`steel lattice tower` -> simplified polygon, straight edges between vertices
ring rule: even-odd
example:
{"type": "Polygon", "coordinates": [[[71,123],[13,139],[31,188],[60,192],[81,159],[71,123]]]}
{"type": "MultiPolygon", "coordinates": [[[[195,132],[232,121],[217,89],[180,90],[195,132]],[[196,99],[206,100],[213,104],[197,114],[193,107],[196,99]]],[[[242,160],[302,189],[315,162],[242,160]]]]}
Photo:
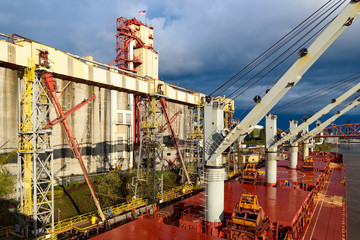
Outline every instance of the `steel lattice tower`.
{"type": "Polygon", "coordinates": [[[133,182],[134,198],[141,197],[149,194],[149,191],[153,191],[151,195],[154,202],[158,200],[161,201],[163,198],[163,171],[164,167],[162,139],[163,135],[160,131],[163,121],[163,117],[161,113],[159,99],[157,95],[153,95],[148,99],[144,98],[139,102],[138,106],[140,110],[141,127],[141,131],[139,155],[137,163],[137,174],[133,182]]]}
{"type": "MultiPolygon", "coordinates": [[[[18,131],[19,143],[18,153],[17,192],[17,198],[19,205],[19,212],[27,217],[27,221],[31,222],[34,230],[33,234],[37,236],[45,234],[50,234],[54,232],[54,203],[53,188],[54,190],[53,156],[52,129],[43,129],[47,124],[47,120],[50,116],[50,102],[43,85],[41,78],[41,73],[36,71],[35,66],[35,60],[28,60],[28,68],[25,69],[23,85],[19,77],[19,127],[18,131]]],[[[28,229],[25,229],[27,235],[28,229]]]]}

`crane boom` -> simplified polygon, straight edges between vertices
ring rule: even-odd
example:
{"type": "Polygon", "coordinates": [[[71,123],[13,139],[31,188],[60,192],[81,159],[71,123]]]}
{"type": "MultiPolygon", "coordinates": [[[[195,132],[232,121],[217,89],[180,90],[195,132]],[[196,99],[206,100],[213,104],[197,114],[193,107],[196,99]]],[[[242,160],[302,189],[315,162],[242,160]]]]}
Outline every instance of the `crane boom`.
{"type": "Polygon", "coordinates": [[[312,44],[308,49],[308,53],[304,56],[299,58],[277,82],[265,96],[229,134],[220,142],[215,144],[218,145],[207,160],[207,165],[216,165],[216,158],[232,144],[238,139],[243,140],[251,127],[256,125],[275,105],[292,87],[296,85],[303,75],[325,51],[339,36],[360,14],[360,3],[356,0],[352,0],[328,26],[324,30],[312,44]]]}
{"type": "Polygon", "coordinates": [[[319,133],[325,128],[332,123],[338,118],[349,111],[354,108],[358,105],[360,104],[360,98],[358,98],[345,107],[345,108],[338,112],[333,116],[319,125],[303,136],[298,139],[295,140],[294,143],[298,143],[298,142],[307,140],[315,136],[319,133]]]}
{"type": "Polygon", "coordinates": [[[297,134],[302,131],[303,131],[311,124],[326,114],[345,100],[360,90],[360,83],[358,83],[350,89],[344,93],[336,99],[333,99],[332,102],[323,108],[300,125],[295,128],[292,130],[286,135],[277,141],[270,143],[269,149],[270,148],[276,147],[290,140],[297,134]]]}

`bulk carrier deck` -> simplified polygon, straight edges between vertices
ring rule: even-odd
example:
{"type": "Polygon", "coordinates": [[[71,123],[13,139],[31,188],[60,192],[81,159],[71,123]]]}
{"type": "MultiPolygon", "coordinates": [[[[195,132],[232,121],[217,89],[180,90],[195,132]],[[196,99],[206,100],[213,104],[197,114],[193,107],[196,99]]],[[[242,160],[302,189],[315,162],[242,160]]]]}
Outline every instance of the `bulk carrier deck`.
{"type": "MultiPolygon", "coordinates": [[[[277,174],[279,178],[276,187],[262,185],[241,184],[236,178],[225,183],[225,200],[224,213],[226,221],[218,225],[217,232],[206,228],[207,224],[203,221],[204,207],[204,191],[179,201],[161,209],[159,213],[147,219],[138,219],[97,236],[92,239],[115,239],[119,238],[130,239],[207,239],[230,238],[230,232],[229,223],[234,210],[241,197],[244,193],[256,195],[260,205],[270,220],[270,227],[261,237],[257,236],[252,239],[346,239],[346,198],[345,167],[342,162],[342,155],[333,153],[313,152],[312,156],[314,160],[314,171],[305,171],[301,168],[302,163],[300,160],[298,169],[292,171],[286,167],[287,161],[279,161],[277,174]]],[[[232,239],[250,239],[245,234],[240,238],[232,239]]],[[[261,173],[258,178],[264,178],[261,173]]]]}
{"type": "MultiPolygon", "coordinates": [[[[7,209],[18,218],[0,229],[0,236],[11,234],[19,238],[34,239],[73,239],[93,237],[99,239],[346,239],[346,179],[342,156],[334,153],[314,152],[308,155],[310,149],[319,144],[313,138],[342,137],[320,132],[339,117],[360,104],[360,98],[354,99],[349,98],[360,91],[360,82],[335,98],[342,90],[337,86],[360,79],[360,75],[340,80],[326,88],[318,84],[323,89],[334,88],[330,103],[307,118],[305,113],[301,123],[291,118],[289,130],[279,132],[277,126],[276,106],[333,43],[360,15],[360,0],[332,1],[327,2],[250,63],[208,95],[159,80],[159,54],[154,48],[154,27],[144,24],[135,18],[129,19],[122,17],[116,19],[116,56],[110,64],[99,63],[91,56],[83,57],[68,53],[15,34],[9,35],[0,33],[0,75],[2,87],[1,106],[8,114],[1,119],[2,133],[5,138],[6,149],[0,149],[7,157],[12,155],[8,149],[13,149],[17,155],[6,166],[16,178],[16,203],[7,209]],[[262,144],[260,153],[265,152],[265,167],[247,164],[239,176],[239,163],[249,163],[249,159],[239,159],[245,136],[254,136],[262,144]],[[72,179],[82,176],[87,184],[91,199],[85,194],[77,204],[67,191],[72,179]],[[254,95],[238,121],[234,119],[236,99],[240,96],[248,99],[248,93],[241,95],[250,88],[254,95]],[[77,210],[60,216],[60,203],[66,194],[70,201],[61,206],[63,210],[74,205],[77,210]],[[92,206],[80,211],[77,207],[90,200],[98,210],[91,212],[92,206]],[[288,159],[279,161],[278,150],[288,147],[288,159]],[[265,118],[264,132],[258,132],[258,124],[265,118]],[[298,161],[300,146],[304,155],[304,162],[298,161]],[[272,86],[259,92],[255,85],[272,86]],[[88,174],[105,175],[93,181],[88,174]],[[61,189],[55,189],[55,184],[62,184],[61,189]],[[55,206],[59,208],[56,222],[55,206]],[[309,128],[316,121],[316,128],[309,128]]],[[[297,114],[316,104],[305,104],[313,94],[313,103],[323,98],[318,90],[286,104],[297,114]],[[294,101],[303,105],[296,107],[294,101]]]]}

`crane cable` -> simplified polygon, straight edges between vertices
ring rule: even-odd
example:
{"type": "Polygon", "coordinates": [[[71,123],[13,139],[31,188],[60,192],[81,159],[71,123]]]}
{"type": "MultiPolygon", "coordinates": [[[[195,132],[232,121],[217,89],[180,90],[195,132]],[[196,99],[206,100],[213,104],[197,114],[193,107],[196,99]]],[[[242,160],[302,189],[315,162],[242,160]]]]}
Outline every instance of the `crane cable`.
{"type": "MultiPolygon", "coordinates": [[[[252,65],[258,60],[260,59],[272,49],[282,42],[283,41],[291,34],[294,32],[304,24],[310,19],[327,5],[334,0],[330,0],[312,14],[309,17],[299,24],[285,35],[279,40],[270,47],[246,66],[228,80],[216,89],[211,93],[208,95],[211,96],[221,89],[221,88],[225,87],[225,85],[229,83],[236,78],[240,74],[252,65]]],[[[221,92],[217,94],[220,95],[229,88],[229,87],[221,92]]]]}
{"type": "Polygon", "coordinates": [[[348,89],[350,84],[354,84],[354,81],[360,79],[360,73],[356,73],[335,83],[331,83],[324,86],[318,89],[317,90],[295,99],[291,101],[281,105],[271,110],[277,113],[275,114],[279,114],[287,112],[289,109],[294,110],[299,109],[299,108],[304,106],[307,102],[312,102],[321,96],[327,95],[328,96],[332,96],[337,92],[342,92],[342,89],[348,89]],[[331,89],[331,90],[326,92],[327,89],[331,89]]]}
{"type": "MultiPolygon", "coordinates": [[[[239,72],[218,88],[209,95],[213,95],[217,92],[222,88],[223,88],[220,94],[224,93],[228,89],[262,63],[296,37],[301,33],[307,28],[313,24],[319,19],[318,15],[322,16],[328,12],[335,7],[335,9],[329,14],[309,32],[302,37],[303,38],[316,28],[323,21],[327,18],[346,1],[344,0],[337,1],[333,6],[327,7],[333,1],[330,0],[321,7],[301,23],[288,33],[282,38],[274,44],[262,54],[254,60],[239,72]],[[243,74],[239,76],[242,72],[243,74]],[[226,85],[230,85],[226,87],[226,85]]],[[[249,80],[232,93],[231,96],[237,94],[242,87],[254,80],[255,76],[257,76],[265,71],[263,69],[262,71],[249,80]]],[[[271,63],[265,68],[269,68],[275,61],[279,60],[279,57],[271,63]]],[[[237,97],[255,84],[253,84],[245,90],[236,96],[237,97]]],[[[300,42],[299,40],[289,48],[290,49],[300,42]]],[[[284,55],[289,49],[281,54],[284,55]]],[[[273,71],[273,69],[267,73],[267,74],[273,71]]],[[[278,66],[285,61],[282,61],[278,66]]],[[[265,77],[266,75],[262,76],[265,77]]]]}
{"type": "MultiPolygon", "coordinates": [[[[271,52],[267,54],[267,55],[263,60],[256,64],[256,66],[255,66],[246,73],[237,79],[235,83],[234,84],[240,80],[254,69],[257,67],[272,56],[278,51],[285,46],[291,41],[298,36],[307,28],[313,24],[318,18],[318,16],[314,15],[313,20],[309,23],[301,28],[291,35],[288,40],[282,43],[276,48],[271,52]]],[[[228,96],[229,98],[233,95],[240,91],[241,89],[242,88],[251,82],[257,75],[255,75],[255,76],[251,78],[239,87],[233,93],[228,96]]],[[[294,44],[291,46],[284,52],[276,59],[271,62],[270,65],[274,63],[277,60],[285,53],[295,46],[294,44]]],[[[302,39],[300,37],[300,39],[297,43],[302,39]]],[[[225,90],[221,92],[222,94],[225,90]]],[[[267,68],[269,66],[268,64],[267,68]]]]}
{"type": "MultiPolygon", "coordinates": [[[[292,55],[298,51],[305,45],[311,42],[315,37],[321,33],[332,20],[331,20],[302,44],[283,59],[282,60],[281,59],[281,58],[299,43],[314,30],[319,26],[319,23],[315,26],[310,29],[302,38],[298,40],[279,56],[274,60],[271,62],[264,68],[250,79],[246,82],[250,82],[253,81],[252,84],[242,91],[240,92],[242,86],[237,89],[234,91],[229,95],[226,97],[235,99],[237,98],[260,81],[264,79],[268,74],[272,72],[288,59],[292,55]],[[267,72],[262,76],[256,80],[255,79],[279,60],[281,61],[274,66],[276,67],[274,67],[267,72]]],[[[332,10],[321,22],[327,19],[334,12],[340,7],[342,3],[340,5],[335,8],[337,9],[332,10]]],[[[345,0],[343,0],[344,4],[345,0]]]]}

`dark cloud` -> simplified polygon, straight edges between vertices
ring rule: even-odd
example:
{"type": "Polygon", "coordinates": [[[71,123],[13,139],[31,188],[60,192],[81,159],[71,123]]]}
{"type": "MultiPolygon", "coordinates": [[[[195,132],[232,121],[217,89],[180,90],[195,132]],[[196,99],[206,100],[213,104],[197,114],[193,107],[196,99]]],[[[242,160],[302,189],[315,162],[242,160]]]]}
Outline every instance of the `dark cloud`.
{"type": "MultiPolygon", "coordinates": [[[[144,22],[144,17],[137,15],[140,10],[147,10],[147,23],[154,26],[155,48],[159,53],[159,68],[160,78],[178,85],[205,93],[209,93],[261,53],[328,0],[297,0],[293,1],[283,0],[254,0],[250,1],[240,0],[216,0],[212,1],[200,0],[166,1],[155,0],[127,1],[88,1],[82,0],[76,1],[18,0],[16,1],[3,1],[0,16],[0,30],[6,34],[16,33],[65,51],[84,56],[91,55],[98,61],[109,63],[115,58],[115,22],[117,17],[137,18],[144,22]]],[[[297,87],[288,93],[285,99],[291,99],[312,88],[359,71],[359,61],[360,49],[358,45],[360,23],[359,20],[349,27],[304,76],[297,87]]],[[[251,104],[251,99],[271,86],[272,77],[268,77],[266,84],[260,84],[236,100],[237,108],[241,111],[251,104]]]]}

